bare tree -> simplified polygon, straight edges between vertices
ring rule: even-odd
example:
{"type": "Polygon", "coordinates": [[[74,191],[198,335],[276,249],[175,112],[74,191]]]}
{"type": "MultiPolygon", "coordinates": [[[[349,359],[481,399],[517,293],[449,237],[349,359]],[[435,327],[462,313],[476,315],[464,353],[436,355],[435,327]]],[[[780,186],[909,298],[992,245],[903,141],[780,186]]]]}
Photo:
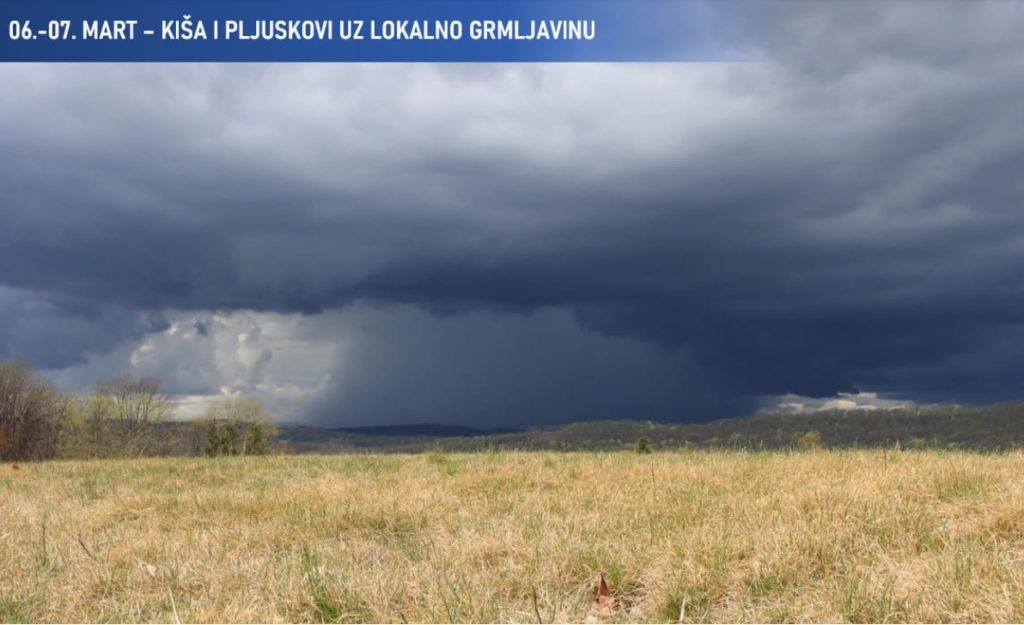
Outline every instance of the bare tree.
{"type": "Polygon", "coordinates": [[[49,458],[55,455],[58,427],[67,405],[65,399],[47,382],[34,373],[25,363],[19,362],[12,363],[0,362],[0,458],[7,460],[32,460],[49,458]]]}
{"type": "Polygon", "coordinates": [[[106,418],[114,440],[110,442],[115,451],[114,455],[143,455],[154,452],[157,444],[156,425],[171,418],[172,414],[171,405],[167,398],[159,393],[160,381],[153,378],[138,378],[130,376],[121,376],[98,383],[90,403],[90,411],[94,418],[106,418]]]}

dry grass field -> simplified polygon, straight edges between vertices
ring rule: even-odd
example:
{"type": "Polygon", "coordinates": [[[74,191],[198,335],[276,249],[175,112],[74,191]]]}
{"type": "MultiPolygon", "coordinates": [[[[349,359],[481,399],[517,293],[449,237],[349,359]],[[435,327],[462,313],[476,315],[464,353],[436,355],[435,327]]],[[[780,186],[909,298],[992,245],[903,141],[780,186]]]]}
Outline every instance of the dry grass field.
{"type": "Polygon", "coordinates": [[[0,621],[348,621],[421,622],[652,621],[1019,621],[1024,619],[1024,454],[981,455],[941,452],[820,452],[761,454],[724,453],[508,453],[337,456],[66,462],[0,466],[0,621]],[[598,604],[593,596],[599,572],[606,575],[611,598],[598,604]]]}

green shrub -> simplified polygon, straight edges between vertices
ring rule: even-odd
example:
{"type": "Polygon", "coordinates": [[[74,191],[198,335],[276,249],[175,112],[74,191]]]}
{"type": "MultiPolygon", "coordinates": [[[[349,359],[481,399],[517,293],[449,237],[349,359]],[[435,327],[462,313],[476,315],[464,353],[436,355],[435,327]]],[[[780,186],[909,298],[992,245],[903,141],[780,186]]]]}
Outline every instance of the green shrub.
{"type": "Polygon", "coordinates": [[[805,432],[796,439],[796,447],[801,450],[812,450],[825,448],[820,434],[816,431],[813,430],[805,432]]]}
{"type": "Polygon", "coordinates": [[[649,454],[652,452],[652,448],[647,438],[642,436],[637,441],[634,449],[636,453],[641,454],[649,454]]]}

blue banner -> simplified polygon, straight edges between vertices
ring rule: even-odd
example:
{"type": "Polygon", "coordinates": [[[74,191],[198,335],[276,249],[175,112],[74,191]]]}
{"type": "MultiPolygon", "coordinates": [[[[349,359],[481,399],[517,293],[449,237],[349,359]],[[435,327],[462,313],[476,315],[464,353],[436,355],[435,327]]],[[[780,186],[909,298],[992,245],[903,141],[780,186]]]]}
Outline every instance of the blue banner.
{"type": "Polygon", "coordinates": [[[302,61],[345,62],[559,62],[708,61],[740,59],[714,36],[725,17],[725,5],[699,0],[302,0],[293,2],[261,0],[37,0],[33,2],[0,1],[0,62],[31,61],[45,62],[302,61]]]}

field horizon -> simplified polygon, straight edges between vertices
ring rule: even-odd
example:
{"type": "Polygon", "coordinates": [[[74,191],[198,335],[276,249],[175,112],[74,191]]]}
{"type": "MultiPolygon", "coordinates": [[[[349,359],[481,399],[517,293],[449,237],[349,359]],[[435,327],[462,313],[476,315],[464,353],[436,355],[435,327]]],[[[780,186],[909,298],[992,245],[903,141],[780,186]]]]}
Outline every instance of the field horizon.
{"type": "Polygon", "coordinates": [[[279,622],[534,622],[1019,621],[1024,619],[1024,452],[987,454],[943,451],[818,450],[798,452],[523,452],[366,454],[36,462],[0,468],[0,621],[279,622]],[[606,578],[609,595],[597,601],[597,580],[606,578]]]}

